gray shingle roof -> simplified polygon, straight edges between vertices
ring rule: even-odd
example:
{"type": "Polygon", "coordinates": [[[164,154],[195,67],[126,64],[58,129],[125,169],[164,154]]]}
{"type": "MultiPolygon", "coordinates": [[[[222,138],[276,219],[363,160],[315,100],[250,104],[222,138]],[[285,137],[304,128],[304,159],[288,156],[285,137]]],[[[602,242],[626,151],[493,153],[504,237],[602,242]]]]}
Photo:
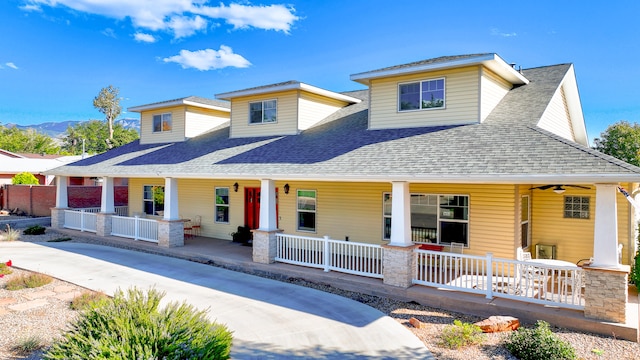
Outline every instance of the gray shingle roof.
{"type": "Polygon", "coordinates": [[[53,174],[97,176],[140,177],[166,176],[200,178],[248,178],[348,180],[405,180],[417,182],[540,183],[590,183],[598,181],[640,181],[640,169],[581,145],[564,139],[535,126],[571,65],[563,64],[523,70],[530,83],[511,90],[483,123],[470,125],[377,130],[368,130],[368,90],[344,93],[365,101],[345,107],[299,135],[230,139],[228,126],[183,142],[149,145],[131,144],[49,172],[53,174]]]}
{"type": "Polygon", "coordinates": [[[136,109],[141,108],[149,109],[156,108],[161,108],[166,106],[170,106],[174,104],[181,104],[187,102],[199,103],[199,104],[217,107],[228,109],[230,109],[230,102],[222,100],[212,99],[201,97],[193,96],[186,97],[158,102],[154,103],[131,107],[127,110],[132,111],[136,111],[136,109]]]}

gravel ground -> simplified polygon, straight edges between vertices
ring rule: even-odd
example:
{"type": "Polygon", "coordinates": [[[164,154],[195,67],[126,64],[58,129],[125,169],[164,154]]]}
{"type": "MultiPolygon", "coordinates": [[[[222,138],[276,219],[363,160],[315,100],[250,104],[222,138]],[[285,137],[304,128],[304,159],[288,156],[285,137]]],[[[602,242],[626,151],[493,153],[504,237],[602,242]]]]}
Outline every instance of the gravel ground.
{"type": "MultiPolygon", "coordinates": [[[[507,333],[487,334],[487,339],[482,345],[453,350],[441,347],[439,335],[445,326],[452,324],[454,320],[472,323],[482,320],[481,318],[429,307],[413,303],[409,303],[341,290],[325,285],[312,283],[299,279],[290,279],[289,282],[337,294],[364,303],[377,309],[393,318],[405,326],[421,339],[437,359],[458,359],[462,360],[475,359],[516,359],[501,345],[507,333]],[[409,324],[410,317],[415,317],[426,325],[420,329],[415,328],[409,324]]],[[[75,312],[68,309],[68,302],[57,304],[22,314],[0,314],[0,326],[5,330],[0,338],[0,359],[39,359],[37,353],[31,357],[11,357],[10,347],[28,334],[38,334],[48,344],[76,316],[75,312]]],[[[640,345],[629,341],[557,328],[551,328],[559,337],[569,342],[576,350],[579,359],[614,359],[619,360],[640,359],[640,345]]],[[[20,241],[45,241],[67,237],[47,228],[47,234],[38,236],[20,236],[20,241]]],[[[15,295],[4,289],[4,279],[0,279],[0,301],[4,298],[15,295]]],[[[79,242],[87,242],[87,240],[74,235],[70,241],[79,242]]],[[[54,283],[46,286],[54,286],[64,283],[56,279],[54,283]]],[[[527,327],[532,327],[532,324],[523,324],[527,327]]]]}

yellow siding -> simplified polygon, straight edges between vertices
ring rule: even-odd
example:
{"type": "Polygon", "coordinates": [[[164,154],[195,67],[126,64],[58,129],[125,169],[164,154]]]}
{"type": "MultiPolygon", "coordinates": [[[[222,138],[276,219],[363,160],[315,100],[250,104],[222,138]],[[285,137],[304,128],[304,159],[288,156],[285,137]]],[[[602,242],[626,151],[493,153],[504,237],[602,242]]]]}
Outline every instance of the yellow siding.
{"type": "Polygon", "coordinates": [[[295,89],[290,91],[280,92],[255,96],[241,97],[232,99],[231,106],[231,137],[235,138],[242,137],[248,137],[278,135],[297,135],[298,99],[298,93],[295,89]],[[266,100],[277,100],[277,120],[275,123],[256,124],[249,124],[249,102],[264,101],[266,100]]]}
{"type": "Polygon", "coordinates": [[[437,71],[416,75],[408,75],[372,80],[370,88],[370,128],[375,129],[430,126],[437,125],[448,125],[474,123],[479,122],[479,66],[473,66],[453,70],[437,71]],[[398,112],[398,84],[407,82],[431,79],[445,77],[445,109],[436,109],[398,112]]]}
{"type": "Polygon", "coordinates": [[[185,136],[189,138],[197,136],[205,132],[230,120],[230,113],[216,110],[200,108],[191,106],[186,106],[186,119],[185,136]]]}
{"type": "Polygon", "coordinates": [[[575,139],[566,101],[564,90],[561,87],[560,91],[556,92],[540,120],[538,126],[571,141],[575,141],[575,139]]]}
{"type": "Polygon", "coordinates": [[[166,185],[164,179],[158,178],[150,178],[148,179],[136,178],[129,179],[128,193],[128,197],[129,215],[132,216],[137,213],[143,213],[143,188],[145,185],[160,186],[166,185]]]}
{"type": "Polygon", "coordinates": [[[317,123],[341,108],[348,104],[345,102],[336,100],[303,91],[301,91],[299,101],[299,111],[298,130],[305,130],[317,123]]]}
{"type": "Polygon", "coordinates": [[[482,70],[481,83],[481,92],[480,96],[481,100],[480,121],[484,121],[488,115],[489,115],[502,99],[509,91],[513,87],[512,84],[499,77],[499,76],[487,69],[483,68],[482,70]]]}
{"type": "Polygon", "coordinates": [[[185,106],[177,106],[163,109],[148,111],[143,111],[141,114],[141,130],[140,143],[143,144],[158,143],[184,141],[185,139],[185,106]],[[153,115],[165,114],[166,113],[172,113],[172,130],[170,131],[153,133],[153,115]]]}

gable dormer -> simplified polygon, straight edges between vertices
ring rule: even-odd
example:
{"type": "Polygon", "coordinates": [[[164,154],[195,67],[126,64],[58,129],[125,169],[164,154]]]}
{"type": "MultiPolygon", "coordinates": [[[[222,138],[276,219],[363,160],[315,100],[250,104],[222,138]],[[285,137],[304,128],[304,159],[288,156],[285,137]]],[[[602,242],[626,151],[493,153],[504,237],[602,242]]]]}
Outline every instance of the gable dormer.
{"type": "Polygon", "coordinates": [[[193,96],[189,97],[127,108],[129,112],[140,112],[140,144],[179,142],[197,136],[230,120],[230,108],[227,102],[193,96]]]}
{"type": "Polygon", "coordinates": [[[482,123],[500,101],[514,86],[527,84],[529,80],[494,53],[484,54],[442,57],[351,75],[351,79],[366,85],[370,88],[369,128],[374,129],[455,125],[482,123]]]}
{"type": "Polygon", "coordinates": [[[281,83],[225,93],[217,94],[217,98],[231,101],[231,119],[230,138],[281,135],[294,135],[312,126],[338,110],[348,105],[360,102],[362,100],[326,90],[296,81],[281,83]]]}

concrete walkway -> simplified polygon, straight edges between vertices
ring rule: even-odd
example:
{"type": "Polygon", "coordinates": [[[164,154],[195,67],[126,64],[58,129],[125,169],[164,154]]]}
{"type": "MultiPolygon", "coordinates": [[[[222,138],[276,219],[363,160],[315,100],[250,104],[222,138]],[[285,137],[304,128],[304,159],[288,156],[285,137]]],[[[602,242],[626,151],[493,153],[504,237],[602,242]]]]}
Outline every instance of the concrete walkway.
{"type": "Polygon", "coordinates": [[[209,309],[211,319],[228,326],[234,337],[232,358],[241,359],[434,359],[423,343],[401,324],[373,308],[339,296],[307,288],[179,259],[84,243],[46,243],[2,242],[0,248],[1,259],[11,259],[16,267],[39,272],[91,289],[111,294],[119,288],[124,289],[135,286],[142,289],[154,288],[166,292],[165,301],[185,301],[201,309],[209,309]]]}

